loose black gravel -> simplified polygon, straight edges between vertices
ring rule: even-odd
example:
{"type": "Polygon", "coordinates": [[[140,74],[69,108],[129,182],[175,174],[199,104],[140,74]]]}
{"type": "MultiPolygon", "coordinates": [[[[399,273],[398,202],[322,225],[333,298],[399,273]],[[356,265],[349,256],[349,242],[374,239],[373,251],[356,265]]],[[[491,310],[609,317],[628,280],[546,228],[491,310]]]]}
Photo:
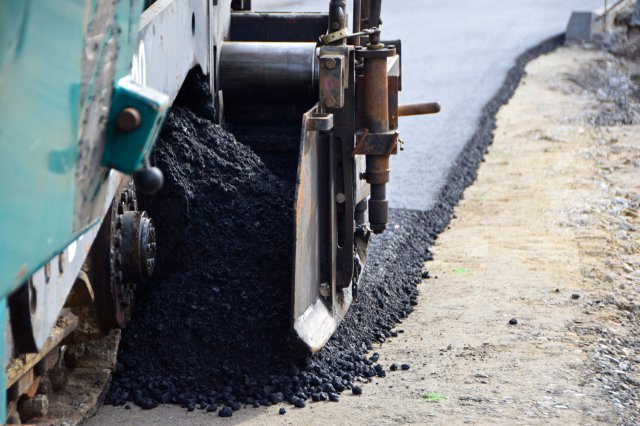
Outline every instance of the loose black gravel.
{"type": "Polygon", "coordinates": [[[158,236],[157,271],[149,291],[138,298],[130,326],[123,332],[118,365],[104,403],[118,405],[132,402],[147,409],[162,403],[220,408],[218,416],[228,417],[243,404],[249,406],[269,406],[285,400],[301,409],[307,400],[339,400],[338,393],[350,388],[353,395],[363,394],[356,381],[367,381],[380,374],[365,353],[394,334],[390,331],[414,310],[424,261],[431,258],[429,248],[448,224],[453,210],[465,188],[475,180],[477,168],[492,137],[497,110],[511,97],[529,60],[556,47],[563,39],[556,37],[521,55],[496,96],[485,106],[476,132],[455,162],[434,208],[429,211],[391,210],[388,231],[371,240],[366,270],[360,286],[360,303],[354,304],[335,335],[318,355],[302,360],[293,355],[287,344],[292,238],[293,182],[284,178],[291,173],[272,172],[261,158],[210,119],[214,115],[203,80],[193,76],[175,102],[152,158],[165,174],[166,185],[157,196],[139,201],[155,220],[158,236]]]}
{"type": "Polygon", "coordinates": [[[227,406],[224,406],[218,413],[219,417],[231,417],[233,413],[231,408],[227,406]]]}
{"type": "Polygon", "coordinates": [[[508,323],[511,325],[516,325],[518,324],[518,320],[515,318],[511,318],[508,323]]]}

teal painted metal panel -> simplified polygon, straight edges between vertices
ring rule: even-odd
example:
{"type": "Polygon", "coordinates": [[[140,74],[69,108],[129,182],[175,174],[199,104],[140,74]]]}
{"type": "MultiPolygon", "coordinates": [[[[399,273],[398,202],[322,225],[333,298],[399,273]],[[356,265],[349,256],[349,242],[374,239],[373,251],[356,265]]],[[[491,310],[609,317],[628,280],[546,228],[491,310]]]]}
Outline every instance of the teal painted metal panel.
{"type": "Polygon", "coordinates": [[[2,54],[4,60],[0,68],[0,203],[0,291],[4,294],[22,281],[46,259],[54,255],[73,235],[74,198],[77,149],[77,129],[73,125],[72,117],[78,115],[77,101],[73,96],[74,88],[80,85],[80,72],[83,36],[84,1],[46,2],[26,1],[19,21],[22,26],[17,34],[18,38],[11,50],[2,54]]]}
{"type": "MultiPolygon", "coordinates": [[[[47,261],[60,252],[99,219],[96,207],[104,202],[97,197],[107,171],[100,164],[106,139],[106,131],[95,132],[96,125],[88,114],[109,106],[114,82],[129,74],[143,4],[141,0],[0,0],[0,318],[1,335],[0,359],[7,363],[6,338],[7,295],[47,261]],[[87,161],[86,154],[97,158],[97,162],[87,161]],[[82,184],[85,176],[90,176],[90,185],[82,184]],[[87,172],[87,164],[95,167],[87,172]]],[[[144,155],[150,149],[168,106],[168,99],[157,92],[147,100],[142,98],[146,90],[133,88],[132,99],[144,109],[143,116],[150,120],[135,133],[140,138],[136,142],[144,155]]],[[[140,152],[120,154],[118,159],[128,164],[140,164],[140,152]]],[[[0,424],[6,420],[6,392],[0,392],[0,424]]],[[[0,383],[6,383],[6,370],[0,367],[0,383]]],[[[107,112],[105,117],[114,117],[107,112]]]]}
{"type": "Polygon", "coordinates": [[[129,174],[142,168],[160,131],[170,104],[170,98],[166,95],[151,88],[140,86],[128,76],[117,82],[113,95],[110,121],[115,122],[118,114],[122,109],[130,107],[138,111],[140,115],[140,126],[133,131],[125,132],[118,130],[116,126],[109,127],[107,131],[107,141],[103,158],[103,164],[129,174]]]}
{"type": "MultiPolygon", "coordinates": [[[[78,169],[78,141],[83,125],[82,105],[96,101],[94,91],[81,89],[91,86],[100,67],[115,66],[115,79],[128,75],[142,8],[141,0],[117,1],[113,10],[111,0],[104,2],[97,0],[2,0],[0,4],[0,130],[0,295],[5,295],[80,235],[90,224],[86,220],[79,225],[73,221],[79,214],[76,186],[82,177],[78,169]],[[115,22],[112,34],[117,35],[117,55],[113,64],[97,61],[93,73],[82,72],[87,62],[84,49],[95,41],[87,39],[95,14],[110,11],[115,22]]],[[[95,40],[97,55],[107,51],[105,40],[95,40]]],[[[97,194],[97,188],[86,192],[97,194]]]]}

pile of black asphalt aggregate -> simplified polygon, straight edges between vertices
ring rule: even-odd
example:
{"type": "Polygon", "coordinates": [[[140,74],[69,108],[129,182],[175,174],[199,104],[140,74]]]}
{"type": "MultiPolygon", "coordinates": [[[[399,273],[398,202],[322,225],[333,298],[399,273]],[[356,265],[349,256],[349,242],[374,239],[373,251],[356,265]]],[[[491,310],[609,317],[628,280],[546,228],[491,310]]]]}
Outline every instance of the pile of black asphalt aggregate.
{"type": "Polygon", "coordinates": [[[161,404],[179,404],[188,410],[201,409],[227,416],[244,406],[265,406],[287,402],[302,408],[311,401],[338,401],[342,394],[357,395],[363,391],[361,384],[386,374],[387,367],[368,355],[369,350],[398,334],[395,329],[412,311],[417,301],[417,284],[422,278],[424,261],[430,259],[429,247],[445,228],[465,188],[475,180],[477,167],[491,141],[497,110],[511,97],[529,60],[556,47],[563,40],[556,37],[523,54],[508,75],[500,92],[485,106],[477,131],[454,165],[435,207],[431,211],[392,210],[387,232],[372,239],[364,276],[360,284],[359,298],[324,349],[312,357],[302,359],[293,354],[287,343],[291,282],[293,181],[270,171],[261,158],[210,119],[213,115],[203,83],[193,77],[175,102],[151,160],[165,172],[166,184],[159,194],[139,200],[156,222],[158,245],[157,268],[152,285],[137,299],[131,323],[123,332],[116,371],[104,403],[121,405],[131,402],[147,410],[161,404]]]}

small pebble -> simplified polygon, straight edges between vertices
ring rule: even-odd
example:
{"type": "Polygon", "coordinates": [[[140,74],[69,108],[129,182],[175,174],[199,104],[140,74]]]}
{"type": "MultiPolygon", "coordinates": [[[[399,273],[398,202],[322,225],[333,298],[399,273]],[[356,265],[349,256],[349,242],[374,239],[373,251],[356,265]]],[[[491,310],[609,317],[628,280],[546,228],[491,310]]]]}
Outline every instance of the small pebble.
{"type": "Polygon", "coordinates": [[[581,295],[577,293],[573,293],[571,296],[571,299],[576,300],[580,298],[581,296],[581,295]]]}
{"type": "Polygon", "coordinates": [[[278,415],[284,415],[286,412],[286,410],[283,406],[282,408],[280,408],[278,413],[280,414],[278,415]]]}
{"type": "Polygon", "coordinates": [[[371,360],[373,362],[377,362],[379,359],[379,354],[377,353],[373,353],[371,357],[368,359],[371,360]]]}
{"type": "Polygon", "coordinates": [[[230,407],[226,406],[224,406],[218,413],[219,417],[231,417],[233,413],[232,409],[230,407]]]}
{"type": "Polygon", "coordinates": [[[396,363],[392,363],[389,368],[390,368],[391,371],[397,371],[398,369],[398,365],[396,363]]]}
{"type": "Polygon", "coordinates": [[[362,393],[362,388],[359,386],[353,386],[352,389],[352,394],[355,395],[361,395],[362,393]]]}
{"type": "Polygon", "coordinates": [[[402,364],[401,366],[401,370],[405,371],[410,369],[410,365],[408,364],[402,364]]]}
{"type": "Polygon", "coordinates": [[[329,393],[329,400],[333,402],[339,402],[339,395],[335,393],[329,393]]]}
{"type": "Polygon", "coordinates": [[[131,408],[131,405],[129,404],[127,404],[123,407],[128,410],[132,409],[131,408]]]}
{"type": "Polygon", "coordinates": [[[330,383],[325,383],[322,388],[322,391],[325,392],[329,393],[331,392],[335,392],[335,390],[334,386],[330,383]]]}
{"type": "Polygon", "coordinates": [[[509,320],[509,324],[512,325],[516,325],[518,324],[518,320],[516,318],[512,318],[509,320]]]}
{"type": "Polygon", "coordinates": [[[427,279],[430,278],[430,275],[428,271],[423,271],[421,275],[421,276],[423,279],[427,279]]]}
{"type": "Polygon", "coordinates": [[[302,399],[298,397],[293,397],[291,403],[297,408],[304,408],[306,405],[303,399],[302,399]]]}

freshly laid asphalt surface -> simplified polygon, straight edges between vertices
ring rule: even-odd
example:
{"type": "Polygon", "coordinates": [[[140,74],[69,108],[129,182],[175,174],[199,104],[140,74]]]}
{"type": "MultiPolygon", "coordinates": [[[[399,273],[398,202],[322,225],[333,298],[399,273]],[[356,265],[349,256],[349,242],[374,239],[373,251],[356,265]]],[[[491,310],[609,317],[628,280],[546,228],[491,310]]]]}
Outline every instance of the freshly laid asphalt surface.
{"type": "MultiPolygon", "coordinates": [[[[443,109],[438,115],[405,118],[400,121],[401,136],[405,141],[405,150],[392,159],[388,197],[392,207],[425,210],[432,209],[454,161],[474,133],[483,107],[498,90],[518,55],[533,46],[564,31],[572,10],[593,10],[603,5],[603,0],[460,0],[453,2],[438,0],[383,0],[383,39],[402,39],[403,59],[403,91],[399,100],[404,103],[439,101],[443,109]]],[[[254,10],[301,11],[325,11],[328,7],[328,0],[253,0],[254,10]]]]}

